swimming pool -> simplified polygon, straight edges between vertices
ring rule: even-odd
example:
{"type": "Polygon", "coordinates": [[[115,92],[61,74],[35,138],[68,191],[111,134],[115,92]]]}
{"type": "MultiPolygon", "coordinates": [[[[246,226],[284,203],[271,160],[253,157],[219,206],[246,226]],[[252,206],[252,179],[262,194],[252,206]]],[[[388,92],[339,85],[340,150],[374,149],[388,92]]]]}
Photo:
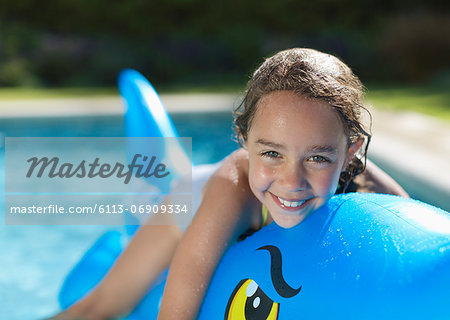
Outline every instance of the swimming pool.
{"type": "MultiPolygon", "coordinates": [[[[103,232],[111,227],[103,226],[4,226],[4,197],[1,197],[0,226],[0,319],[36,319],[48,316],[58,311],[57,295],[65,276],[86,250],[103,232]]],[[[120,137],[125,135],[122,116],[107,116],[85,117],[50,118],[0,119],[0,132],[3,136],[42,137],[120,137]]],[[[218,162],[238,146],[232,139],[231,120],[231,113],[177,113],[173,115],[173,120],[181,136],[192,137],[192,154],[194,164],[218,162]]],[[[4,192],[4,145],[0,146],[0,181],[2,192],[4,192]]],[[[407,191],[409,185],[404,185],[407,191]]],[[[433,203],[429,199],[423,199],[433,203]]]]}
{"type": "MultiPolygon", "coordinates": [[[[58,311],[57,295],[64,277],[89,247],[104,231],[113,228],[109,226],[5,226],[4,211],[4,196],[2,196],[0,206],[0,254],[0,319],[16,320],[44,318],[58,311]]],[[[107,116],[85,117],[0,119],[0,133],[4,137],[124,137],[123,117],[119,116],[107,116]]],[[[212,163],[219,161],[238,146],[232,139],[231,114],[217,112],[201,114],[177,113],[173,115],[173,121],[181,136],[192,137],[192,155],[194,164],[212,163]]],[[[5,189],[4,150],[3,143],[0,149],[0,179],[2,193],[5,189]]]]}

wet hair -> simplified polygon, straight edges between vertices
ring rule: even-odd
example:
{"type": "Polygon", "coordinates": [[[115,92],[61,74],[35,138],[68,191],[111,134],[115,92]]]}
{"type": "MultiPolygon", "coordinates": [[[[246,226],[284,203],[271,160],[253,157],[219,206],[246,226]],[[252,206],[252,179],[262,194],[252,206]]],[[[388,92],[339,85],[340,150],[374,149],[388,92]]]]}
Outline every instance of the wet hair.
{"type": "Polygon", "coordinates": [[[332,55],[326,54],[312,49],[294,48],[278,52],[273,56],[266,59],[253,74],[247,85],[243,100],[234,112],[235,116],[234,122],[236,136],[241,145],[247,140],[248,134],[257,109],[258,103],[263,96],[275,91],[290,91],[309,99],[319,100],[325,102],[336,111],[342,122],[347,139],[347,147],[360,139],[365,139],[365,144],[360,150],[360,154],[353,158],[346,169],[341,175],[339,185],[345,190],[355,176],[364,170],[367,157],[367,150],[371,135],[364,128],[361,118],[361,110],[367,111],[371,120],[370,112],[363,106],[364,87],[358,78],[345,63],[332,55]]]}

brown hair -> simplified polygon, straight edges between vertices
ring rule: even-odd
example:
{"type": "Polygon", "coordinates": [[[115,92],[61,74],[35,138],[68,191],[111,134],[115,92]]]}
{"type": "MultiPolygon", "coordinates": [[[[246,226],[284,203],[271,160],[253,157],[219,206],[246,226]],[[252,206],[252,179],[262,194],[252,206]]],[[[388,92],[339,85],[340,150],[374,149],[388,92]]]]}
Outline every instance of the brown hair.
{"type": "Polygon", "coordinates": [[[366,137],[366,144],[362,153],[363,162],[356,157],[350,161],[346,171],[341,174],[340,185],[344,184],[344,189],[356,175],[364,171],[367,154],[367,149],[371,135],[365,130],[361,120],[361,109],[369,112],[362,104],[364,93],[364,87],[356,75],[354,75],[350,68],[336,57],[311,49],[295,48],[282,51],[267,59],[263,63],[254,73],[248,83],[243,101],[235,111],[235,120],[234,120],[236,135],[241,144],[247,140],[249,130],[256,112],[258,102],[266,94],[276,91],[292,91],[304,97],[323,101],[329,104],[338,114],[343,124],[345,134],[348,138],[347,144],[348,146],[360,139],[366,137]]]}

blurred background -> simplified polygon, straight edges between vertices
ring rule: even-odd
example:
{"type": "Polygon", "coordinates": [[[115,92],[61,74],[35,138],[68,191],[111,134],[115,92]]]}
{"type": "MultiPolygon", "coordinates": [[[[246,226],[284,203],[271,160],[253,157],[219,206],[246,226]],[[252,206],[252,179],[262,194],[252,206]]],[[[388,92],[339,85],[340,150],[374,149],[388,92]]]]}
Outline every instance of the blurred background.
{"type": "MultiPolygon", "coordinates": [[[[450,116],[450,4],[444,0],[410,0],[378,1],[373,0],[265,1],[219,1],[185,0],[151,1],[133,0],[109,3],[103,0],[49,0],[42,3],[29,0],[0,0],[0,113],[5,127],[11,124],[11,119],[62,115],[123,114],[116,87],[117,74],[124,68],[135,68],[152,82],[170,111],[230,111],[236,103],[252,71],[267,57],[280,50],[292,47],[310,47],[339,56],[350,66],[368,88],[367,104],[373,107],[373,140],[370,157],[403,184],[413,196],[448,209],[450,192],[450,168],[444,164],[450,163],[450,134],[448,128],[450,116]],[[433,199],[423,193],[438,194],[437,189],[446,191],[433,199]],[[409,179],[410,174],[424,178],[419,181],[409,179]],[[406,170],[391,169],[392,164],[406,170]],[[210,99],[205,99],[205,94],[216,95],[210,99]],[[190,94],[174,99],[173,95],[190,94]],[[54,98],[76,99],[59,101],[54,98]]],[[[24,124],[27,134],[34,135],[29,125],[24,124]]],[[[12,135],[10,131],[3,130],[3,135],[12,135]]],[[[23,130],[14,134],[25,135],[23,130]]],[[[71,135],[80,135],[74,130],[71,135]]]]}
{"type": "Polygon", "coordinates": [[[214,1],[192,0],[149,1],[135,0],[111,2],[101,0],[50,0],[43,2],[28,0],[0,0],[0,85],[28,87],[94,87],[114,86],[118,71],[125,67],[133,67],[145,74],[150,74],[153,82],[161,86],[217,85],[221,87],[229,85],[243,85],[252,69],[265,57],[281,49],[295,46],[310,47],[337,55],[349,64],[365,83],[448,83],[450,76],[450,36],[449,2],[444,0],[396,0],[392,1],[352,0],[335,1],[331,0],[307,1],[280,0],[274,1],[214,1]]]}
{"type": "MultiPolygon", "coordinates": [[[[309,47],[336,55],[351,67],[368,89],[367,100],[373,115],[373,139],[369,156],[400,183],[413,197],[450,211],[450,53],[450,2],[446,0],[286,0],[266,1],[246,0],[236,1],[172,0],[160,1],[138,0],[116,1],[94,0],[0,0],[0,137],[29,136],[49,137],[106,136],[124,136],[123,109],[117,90],[117,76],[123,68],[137,69],[153,83],[170,113],[181,136],[193,137],[193,160],[195,164],[217,162],[238,146],[231,139],[231,109],[235,106],[252,71],[264,58],[289,47],[309,47]]],[[[112,227],[104,226],[8,226],[0,223],[0,319],[36,319],[58,311],[57,295],[66,274],[100,235],[112,227]]],[[[4,181],[4,139],[0,139],[0,181],[4,181]]]]}

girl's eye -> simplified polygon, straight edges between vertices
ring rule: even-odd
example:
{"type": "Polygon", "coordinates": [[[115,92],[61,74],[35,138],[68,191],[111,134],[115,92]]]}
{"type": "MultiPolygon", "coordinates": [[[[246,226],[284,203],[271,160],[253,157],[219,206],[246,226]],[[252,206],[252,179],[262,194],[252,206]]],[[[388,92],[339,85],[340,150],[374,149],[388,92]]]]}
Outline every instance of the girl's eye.
{"type": "Polygon", "coordinates": [[[329,162],[331,161],[327,158],[323,156],[318,155],[314,155],[309,158],[310,161],[314,162],[323,163],[329,162]]]}
{"type": "Polygon", "coordinates": [[[266,151],[268,152],[264,152],[261,154],[263,157],[272,158],[270,159],[275,158],[279,158],[280,156],[280,154],[278,152],[274,151],[266,151]]]}

